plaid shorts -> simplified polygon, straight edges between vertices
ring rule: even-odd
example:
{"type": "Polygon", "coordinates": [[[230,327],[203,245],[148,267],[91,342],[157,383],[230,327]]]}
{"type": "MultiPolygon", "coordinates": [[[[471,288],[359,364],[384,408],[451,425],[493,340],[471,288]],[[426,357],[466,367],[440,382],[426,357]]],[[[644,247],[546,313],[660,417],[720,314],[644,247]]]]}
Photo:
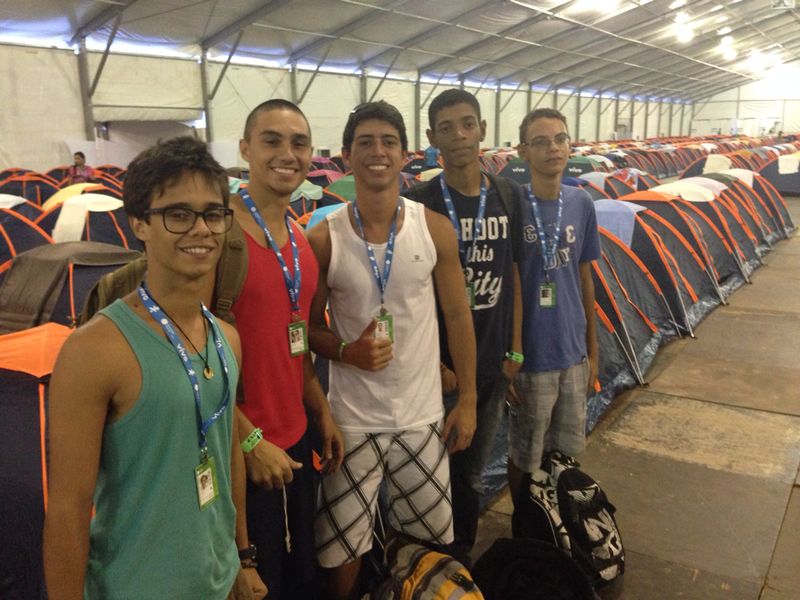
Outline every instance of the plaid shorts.
{"type": "Polygon", "coordinates": [[[315,531],[318,563],[327,569],[351,562],[371,549],[376,506],[379,490],[384,479],[387,486],[390,524],[392,528],[415,538],[439,544],[449,544],[453,539],[452,514],[448,456],[441,438],[442,421],[418,429],[372,434],[343,432],[347,452],[338,472],[323,477],[319,492],[315,531]]]}
{"type": "Polygon", "coordinates": [[[532,473],[539,469],[544,454],[553,450],[558,450],[570,456],[577,456],[585,448],[585,433],[587,385],[589,370],[588,359],[563,370],[531,373],[521,371],[517,376],[514,384],[522,406],[509,408],[509,459],[520,471],[532,473]]]}

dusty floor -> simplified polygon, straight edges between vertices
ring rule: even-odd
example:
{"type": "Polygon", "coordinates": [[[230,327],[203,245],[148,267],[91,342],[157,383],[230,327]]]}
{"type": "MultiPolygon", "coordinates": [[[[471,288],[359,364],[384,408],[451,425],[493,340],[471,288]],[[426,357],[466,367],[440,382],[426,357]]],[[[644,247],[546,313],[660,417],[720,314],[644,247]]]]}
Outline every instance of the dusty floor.
{"type": "MultiPolygon", "coordinates": [[[[800,304],[800,239],[800,234],[778,243],[752,278],[752,285],[745,285],[695,329],[696,339],[680,339],[661,349],[647,376],[649,386],[624,393],[591,435],[581,466],[599,481],[618,510],[617,518],[627,552],[627,570],[623,580],[602,591],[602,597],[636,600],[687,599],[797,600],[800,596],[800,304]]],[[[510,537],[511,501],[504,493],[483,514],[473,555],[477,558],[497,537],[510,537]]],[[[800,197],[786,200],[795,223],[800,225],[800,197]]]]}

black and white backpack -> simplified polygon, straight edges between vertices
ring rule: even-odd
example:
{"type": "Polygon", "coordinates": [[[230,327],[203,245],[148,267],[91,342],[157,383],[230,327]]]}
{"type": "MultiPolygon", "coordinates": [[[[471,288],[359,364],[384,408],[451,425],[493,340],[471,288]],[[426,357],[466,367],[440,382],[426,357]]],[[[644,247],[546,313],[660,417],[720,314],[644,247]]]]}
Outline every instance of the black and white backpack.
{"type": "Polygon", "coordinates": [[[552,543],[566,552],[574,559],[595,585],[610,582],[623,574],[625,563],[624,550],[620,533],[614,517],[616,510],[596,481],[579,468],[579,463],[573,458],[554,451],[543,460],[543,468],[533,474],[529,488],[522,498],[518,498],[512,521],[513,537],[541,539],[552,543]]]}

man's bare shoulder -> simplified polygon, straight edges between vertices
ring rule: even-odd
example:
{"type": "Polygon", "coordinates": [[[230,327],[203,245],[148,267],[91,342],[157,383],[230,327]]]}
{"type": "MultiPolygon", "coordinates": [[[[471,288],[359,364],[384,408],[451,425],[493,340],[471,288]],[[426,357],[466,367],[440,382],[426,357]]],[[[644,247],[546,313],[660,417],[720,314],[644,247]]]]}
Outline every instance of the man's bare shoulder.
{"type": "Polygon", "coordinates": [[[78,378],[108,392],[109,397],[118,390],[122,381],[127,379],[127,373],[134,371],[138,374],[138,364],[134,354],[123,334],[109,318],[98,314],[71,334],[65,342],[59,354],[54,373],[60,379],[78,378]]]}

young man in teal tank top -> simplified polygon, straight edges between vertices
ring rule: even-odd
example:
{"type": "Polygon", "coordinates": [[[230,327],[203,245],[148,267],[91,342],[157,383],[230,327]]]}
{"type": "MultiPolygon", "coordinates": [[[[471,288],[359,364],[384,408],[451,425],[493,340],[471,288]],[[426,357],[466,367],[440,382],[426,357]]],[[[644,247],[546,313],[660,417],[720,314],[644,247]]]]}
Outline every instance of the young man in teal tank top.
{"type": "Polygon", "coordinates": [[[106,309],[70,337],[59,355],[50,387],[50,496],[44,536],[45,571],[50,599],[195,599],[262,598],[267,593],[248,555],[249,551],[244,505],[244,466],[233,414],[240,359],[240,340],[234,328],[215,320],[205,308],[210,302],[221,245],[232,220],[225,173],[201,142],[189,137],[171,140],[141,153],[130,165],[122,198],[134,232],[147,248],[148,268],[144,285],[106,309]]]}

